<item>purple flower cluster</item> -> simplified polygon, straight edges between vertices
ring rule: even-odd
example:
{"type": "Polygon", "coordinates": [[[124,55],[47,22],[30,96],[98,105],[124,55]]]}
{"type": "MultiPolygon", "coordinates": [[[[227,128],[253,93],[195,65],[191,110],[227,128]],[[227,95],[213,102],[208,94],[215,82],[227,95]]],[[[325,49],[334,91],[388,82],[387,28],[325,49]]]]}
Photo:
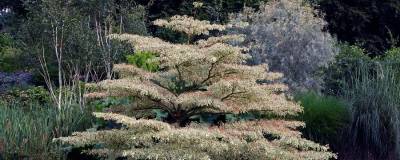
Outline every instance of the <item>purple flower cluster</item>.
{"type": "Polygon", "coordinates": [[[32,73],[19,71],[21,72],[16,72],[10,73],[0,72],[0,92],[2,92],[6,91],[9,87],[16,86],[24,86],[28,85],[32,83],[33,76],[32,73]]]}

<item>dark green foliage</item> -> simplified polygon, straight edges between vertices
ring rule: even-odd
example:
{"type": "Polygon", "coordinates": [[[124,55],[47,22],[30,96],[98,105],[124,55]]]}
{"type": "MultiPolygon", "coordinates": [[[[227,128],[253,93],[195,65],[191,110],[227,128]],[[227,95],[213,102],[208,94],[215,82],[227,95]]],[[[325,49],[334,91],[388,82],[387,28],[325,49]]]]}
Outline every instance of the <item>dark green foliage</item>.
{"type": "Polygon", "coordinates": [[[384,58],[383,59],[387,61],[398,62],[400,62],[400,49],[399,47],[395,47],[393,48],[392,48],[386,51],[384,55],[384,58]]]}
{"type": "MultiPolygon", "coordinates": [[[[161,110],[156,109],[148,110],[136,110],[135,107],[139,105],[142,106],[149,106],[150,109],[153,104],[150,102],[141,102],[137,101],[135,97],[108,97],[104,99],[95,100],[91,101],[86,105],[90,108],[93,108],[94,111],[99,112],[109,112],[118,113],[139,118],[152,118],[160,120],[165,119],[168,115],[167,113],[161,110]]],[[[101,121],[101,122],[100,126],[104,126],[104,121],[101,121]]]]}
{"type": "Polygon", "coordinates": [[[372,61],[372,59],[367,56],[365,50],[355,45],[341,44],[338,46],[340,50],[339,54],[335,58],[335,62],[330,65],[324,69],[321,75],[324,80],[324,93],[331,95],[341,95],[341,87],[348,82],[352,72],[355,68],[357,66],[361,63],[365,61],[372,61]]]}
{"type": "Polygon", "coordinates": [[[9,34],[1,33],[0,36],[0,53],[5,52],[5,51],[7,48],[7,47],[12,45],[12,39],[10,35],[9,34]]]}
{"type": "MultiPolygon", "coordinates": [[[[25,11],[23,3],[24,0],[3,0],[1,1],[0,2],[0,11],[2,11],[2,10],[7,8],[12,10],[15,14],[20,15],[22,15],[26,13],[26,9],[25,11]]],[[[0,28],[1,30],[1,25],[0,28]]]]}
{"type": "Polygon", "coordinates": [[[305,111],[297,118],[306,123],[306,127],[301,130],[304,136],[308,139],[324,144],[329,144],[333,149],[337,149],[338,145],[342,142],[342,134],[345,130],[349,122],[349,116],[348,107],[345,102],[334,97],[328,96],[319,95],[313,92],[309,92],[305,93],[302,93],[295,95],[295,100],[299,102],[305,111]]]}
{"type": "Polygon", "coordinates": [[[135,54],[126,56],[129,64],[133,64],[140,68],[144,69],[148,71],[155,72],[159,70],[159,64],[156,62],[150,60],[152,60],[157,57],[156,56],[154,53],[148,52],[136,52],[135,54]]]}
{"type": "Polygon", "coordinates": [[[188,41],[188,37],[184,34],[179,32],[173,31],[169,29],[165,28],[157,28],[154,32],[153,34],[156,35],[162,39],[164,39],[174,43],[186,43],[188,41]]]}
{"type": "MultiPolygon", "coordinates": [[[[147,29],[145,24],[146,12],[145,8],[134,3],[125,1],[98,1],[94,0],[86,1],[74,0],[70,1],[54,0],[40,0],[36,1],[26,0],[23,8],[27,11],[26,16],[18,21],[22,22],[7,26],[6,31],[9,32],[24,45],[21,49],[24,53],[29,53],[27,57],[31,57],[33,65],[31,69],[37,71],[42,71],[38,59],[44,57],[52,79],[56,81],[58,77],[53,77],[57,74],[58,68],[57,59],[55,55],[55,46],[57,46],[60,53],[62,53],[62,70],[66,76],[73,76],[78,73],[83,78],[87,73],[90,77],[85,80],[97,80],[106,77],[111,78],[111,68],[113,63],[123,61],[125,57],[123,53],[126,53],[130,48],[110,40],[106,37],[110,34],[115,33],[122,33],[147,34],[147,29]],[[57,44],[53,41],[57,38],[57,44]]],[[[22,62],[15,65],[24,66],[22,62]]]]}
{"type": "Polygon", "coordinates": [[[18,101],[19,105],[28,106],[32,103],[45,104],[51,103],[50,94],[44,87],[40,86],[36,87],[32,86],[30,86],[26,88],[15,88],[11,89],[4,94],[3,94],[1,99],[8,102],[13,103],[18,101]]]}
{"type": "Polygon", "coordinates": [[[133,102],[128,98],[111,97],[107,97],[107,98],[99,100],[97,100],[90,102],[91,103],[87,105],[93,106],[96,112],[104,112],[112,106],[117,106],[128,105],[133,102]]]}
{"type": "Polygon", "coordinates": [[[81,131],[87,128],[91,127],[93,119],[89,112],[80,110],[79,107],[73,106],[66,108],[61,111],[52,106],[32,103],[27,107],[21,107],[21,104],[17,102],[11,103],[0,102],[0,159],[4,158],[7,159],[21,159],[25,158],[32,159],[62,159],[64,152],[59,144],[52,143],[52,138],[68,135],[75,131],[81,131]]]}
{"type": "Polygon", "coordinates": [[[400,81],[398,76],[395,71],[399,70],[398,65],[393,65],[392,63],[382,62],[361,63],[351,74],[351,82],[343,87],[344,96],[351,104],[351,126],[349,133],[348,140],[353,153],[350,153],[362,159],[387,159],[390,157],[395,157],[400,158],[394,153],[400,153],[399,147],[400,127],[400,123],[399,118],[400,114],[399,110],[400,98],[400,81]]]}
{"type": "Polygon", "coordinates": [[[345,44],[339,44],[338,48],[339,46],[340,51],[336,58],[337,58],[338,62],[339,61],[343,59],[355,59],[366,60],[371,59],[367,56],[367,52],[362,48],[357,45],[351,45],[347,43],[343,43],[345,44]]]}
{"type": "Polygon", "coordinates": [[[25,69],[27,65],[25,56],[24,58],[22,52],[22,51],[16,47],[15,41],[11,35],[9,34],[4,33],[0,33],[0,71],[5,72],[11,72],[23,69],[25,69]]]}
{"type": "Polygon", "coordinates": [[[386,1],[378,0],[309,0],[314,2],[317,6],[325,15],[328,25],[329,31],[337,36],[339,40],[350,42],[353,44],[362,43],[364,48],[365,48],[374,55],[381,54],[387,49],[397,44],[395,44],[400,35],[400,1],[396,0],[384,0],[386,1]]]}

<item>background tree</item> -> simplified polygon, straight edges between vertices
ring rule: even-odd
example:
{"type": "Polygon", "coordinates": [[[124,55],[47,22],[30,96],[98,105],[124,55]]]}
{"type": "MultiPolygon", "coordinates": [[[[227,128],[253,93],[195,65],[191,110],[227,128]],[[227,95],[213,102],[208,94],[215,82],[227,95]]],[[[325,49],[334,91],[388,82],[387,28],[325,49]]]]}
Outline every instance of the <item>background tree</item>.
{"type": "MultiPolygon", "coordinates": [[[[124,56],[120,53],[130,52],[129,47],[127,51],[123,46],[109,45],[113,42],[106,38],[108,34],[117,33],[132,33],[145,35],[149,33],[160,35],[164,38],[169,39],[184,39],[184,36],[167,30],[162,30],[154,29],[147,19],[152,20],[159,18],[169,17],[179,12],[190,15],[195,15],[201,19],[209,19],[220,22],[226,21],[228,13],[239,10],[244,6],[256,6],[260,0],[250,0],[236,1],[222,0],[204,1],[202,7],[195,8],[191,1],[168,1],[160,0],[156,1],[126,0],[98,1],[100,0],[79,1],[77,0],[68,1],[58,0],[53,1],[39,0],[27,0],[9,1],[8,0],[0,2],[1,13],[0,18],[2,26],[2,32],[8,33],[17,40],[21,40],[20,48],[25,56],[30,58],[29,62],[29,67],[36,72],[41,69],[36,55],[42,55],[43,49],[49,66],[50,75],[56,77],[56,69],[55,56],[51,54],[53,46],[46,41],[51,38],[51,21],[47,15],[52,11],[64,10],[56,15],[64,14],[65,25],[64,57],[68,65],[63,67],[65,71],[72,72],[79,69],[82,74],[90,70],[90,80],[101,79],[105,77],[110,78],[111,74],[112,64],[116,61],[121,61],[124,56]],[[3,12],[7,9],[7,13],[3,12]],[[146,28],[150,26],[149,30],[146,28]]],[[[35,78],[37,83],[43,85],[41,78],[35,78]]],[[[20,62],[15,65],[27,66],[27,63],[20,62]]]]}
{"type": "Polygon", "coordinates": [[[20,48],[19,50],[18,45],[11,35],[4,33],[0,33],[0,58],[1,56],[0,63],[0,72],[12,72],[14,71],[26,69],[26,66],[21,66],[12,62],[19,61],[23,62],[28,64],[27,59],[27,58],[23,56],[25,54],[22,54],[20,48]]]}
{"type": "Polygon", "coordinates": [[[331,33],[337,36],[339,40],[349,42],[352,44],[362,44],[362,47],[366,48],[368,52],[372,56],[384,54],[384,51],[390,48],[394,45],[398,45],[397,42],[400,35],[400,11],[400,1],[396,0],[387,0],[383,1],[377,0],[316,0],[315,3],[317,8],[323,12],[328,23],[328,28],[331,33]]]}
{"type": "MultiPolygon", "coordinates": [[[[284,85],[274,81],[282,77],[281,73],[266,72],[266,65],[250,66],[242,65],[249,57],[242,48],[226,44],[226,42],[244,40],[241,35],[229,35],[214,37],[197,41],[189,41],[185,44],[173,44],[157,38],[126,34],[121,35],[111,35],[112,38],[126,41],[134,46],[136,50],[156,53],[158,58],[152,59],[160,64],[160,71],[150,72],[132,65],[121,64],[115,66],[114,70],[120,74],[121,79],[103,81],[95,85],[100,88],[99,92],[89,93],[87,97],[122,96],[137,96],[140,100],[152,102],[147,106],[136,106],[136,110],[160,109],[168,113],[168,117],[163,122],[152,120],[130,118],[119,114],[107,113],[93,113],[98,117],[107,120],[113,120],[124,125],[126,129],[104,131],[75,133],[70,137],[59,138],[58,140],[78,147],[97,144],[102,144],[102,148],[91,149],[86,153],[107,157],[125,157],[133,159],[273,159],[328,159],[336,156],[328,151],[328,148],[302,138],[299,132],[294,129],[305,125],[301,122],[285,120],[285,116],[295,115],[302,110],[299,105],[289,100],[283,92],[288,88],[284,85]],[[217,125],[192,123],[194,115],[205,114],[220,116],[228,114],[237,114],[255,112],[272,118],[259,120],[228,123],[220,120],[217,125]],[[266,80],[261,85],[259,80],[266,80]]],[[[202,21],[186,16],[174,16],[167,20],[156,20],[153,24],[191,35],[208,35],[210,31],[215,30],[224,31],[228,26],[212,24],[208,21],[202,21]]]]}
{"type": "Polygon", "coordinates": [[[25,18],[26,12],[25,8],[23,4],[23,0],[4,0],[0,2],[0,31],[3,31],[5,27],[6,28],[11,25],[16,25],[14,24],[19,23],[19,19],[25,18]]]}
{"type": "MultiPolygon", "coordinates": [[[[25,9],[28,11],[26,20],[18,28],[20,29],[11,31],[19,39],[25,44],[24,51],[36,57],[43,54],[48,64],[50,75],[53,75],[56,57],[51,54],[54,51],[52,41],[47,41],[53,37],[52,30],[57,24],[59,29],[63,25],[63,44],[59,45],[64,53],[64,60],[62,67],[68,76],[74,72],[78,71],[81,76],[86,77],[85,73],[90,73],[90,79],[94,80],[105,77],[111,78],[112,64],[116,61],[120,61],[124,58],[123,53],[129,51],[124,49],[130,49],[123,46],[111,45],[112,41],[107,38],[108,34],[126,32],[140,34],[147,34],[146,26],[144,25],[145,17],[144,7],[123,4],[123,3],[116,3],[112,1],[70,1],[66,2],[58,0],[54,1],[40,0],[42,1],[25,1],[25,9]]],[[[35,64],[39,63],[34,57],[35,64]]]]}

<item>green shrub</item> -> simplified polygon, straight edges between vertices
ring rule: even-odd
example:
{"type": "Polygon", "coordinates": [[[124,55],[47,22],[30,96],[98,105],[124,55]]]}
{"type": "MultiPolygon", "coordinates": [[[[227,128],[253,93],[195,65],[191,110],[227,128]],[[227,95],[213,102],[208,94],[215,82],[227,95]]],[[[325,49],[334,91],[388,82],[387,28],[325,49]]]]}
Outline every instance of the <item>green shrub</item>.
{"type": "Polygon", "coordinates": [[[357,156],[363,159],[387,159],[390,157],[395,157],[394,153],[400,153],[400,148],[399,144],[400,136],[400,124],[399,120],[400,114],[399,110],[400,100],[400,81],[395,72],[400,68],[396,68],[391,63],[381,62],[371,62],[369,63],[361,63],[352,73],[350,84],[344,85],[343,90],[344,96],[351,104],[351,126],[347,140],[354,153],[360,153],[357,156]]]}
{"type": "Polygon", "coordinates": [[[81,131],[92,126],[92,116],[88,112],[79,110],[79,107],[72,107],[59,111],[55,107],[46,105],[46,106],[35,104],[30,104],[29,108],[20,106],[21,104],[17,102],[11,103],[0,102],[0,159],[4,158],[7,159],[20,159],[24,158],[33,159],[61,159],[64,153],[61,149],[61,145],[52,142],[52,138],[68,135],[75,131],[81,131]]]}
{"type": "Polygon", "coordinates": [[[324,82],[324,93],[331,95],[340,95],[341,86],[345,84],[349,81],[348,77],[350,77],[353,70],[361,63],[365,61],[372,61],[372,59],[367,56],[365,50],[355,45],[341,44],[338,46],[340,50],[339,54],[335,57],[335,61],[323,70],[323,75],[322,75],[324,82]]]}
{"type": "Polygon", "coordinates": [[[306,92],[306,93],[295,94],[295,100],[300,102],[301,106],[303,107],[304,111],[298,118],[306,123],[306,127],[302,129],[302,133],[306,138],[325,144],[330,144],[334,149],[340,142],[342,133],[348,124],[349,120],[349,116],[348,109],[345,102],[334,97],[330,96],[322,96],[317,94],[313,92],[306,92]]]}
{"type": "Polygon", "coordinates": [[[395,47],[393,48],[392,48],[386,51],[384,55],[384,58],[382,59],[390,61],[400,62],[400,49],[399,47],[395,47]]]}
{"type": "Polygon", "coordinates": [[[88,104],[92,106],[93,106],[96,112],[103,112],[110,108],[110,107],[114,106],[129,105],[131,100],[128,98],[110,97],[106,97],[108,98],[92,101],[88,104]]]}
{"type": "Polygon", "coordinates": [[[399,77],[400,79],[400,47],[395,47],[386,51],[383,57],[381,57],[381,60],[391,65],[391,67],[393,67],[396,69],[392,70],[398,79],[399,77]]]}
{"type": "Polygon", "coordinates": [[[336,57],[336,59],[340,60],[343,59],[362,59],[366,60],[371,59],[367,56],[367,52],[362,48],[356,45],[350,45],[346,43],[342,43],[344,44],[339,44],[338,46],[340,50],[339,54],[336,57]]]}
{"type": "Polygon", "coordinates": [[[133,64],[140,68],[144,69],[148,71],[155,72],[159,70],[159,64],[156,62],[152,62],[151,60],[157,57],[156,56],[154,53],[150,52],[137,52],[133,55],[129,55],[127,56],[127,60],[129,64],[133,64]]]}
{"type": "Polygon", "coordinates": [[[15,43],[11,36],[8,34],[0,33],[0,71],[6,72],[10,72],[22,69],[27,66],[26,65],[22,60],[26,59],[27,58],[22,57],[22,51],[19,49],[15,47],[14,43],[15,43]]]}
{"type": "Polygon", "coordinates": [[[26,88],[13,88],[5,93],[3,96],[2,100],[5,101],[11,102],[17,101],[21,106],[25,106],[30,104],[31,103],[36,103],[43,104],[50,103],[51,101],[50,94],[47,89],[46,89],[42,86],[30,86],[26,88]]]}

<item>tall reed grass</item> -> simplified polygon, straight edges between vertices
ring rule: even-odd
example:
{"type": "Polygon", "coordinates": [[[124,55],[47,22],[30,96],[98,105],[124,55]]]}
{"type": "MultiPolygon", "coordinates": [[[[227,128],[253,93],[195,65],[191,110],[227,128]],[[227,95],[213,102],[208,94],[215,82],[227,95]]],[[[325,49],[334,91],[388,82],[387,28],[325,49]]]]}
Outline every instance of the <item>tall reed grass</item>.
{"type": "Polygon", "coordinates": [[[356,69],[351,74],[351,82],[343,86],[343,96],[351,103],[351,124],[348,137],[345,141],[352,142],[349,147],[352,149],[352,155],[362,159],[396,159],[395,157],[399,158],[400,148],[399,144],[400,130],[399,112],[400,102],[400,82],[398,74],[399,66],[390,62],[369,61],[358,64],[356,69]]]}
{"type": "Polygon", "coordinates": [[[92,126],[93,119],[89,112],[83,111],[77,106],[66,107],[61,111],[56,108],[56,107],[48,105],[42,106],[44,105],[31,104],[28,106],[22,106],[17,102],[11,103],[0,102],[0,159],[4,158],[5,159],[64,159],[64,152],[59,144],[52,143],[52,139],[56,137],[69,135],[73,132],[83,130],[92,126]]]}

